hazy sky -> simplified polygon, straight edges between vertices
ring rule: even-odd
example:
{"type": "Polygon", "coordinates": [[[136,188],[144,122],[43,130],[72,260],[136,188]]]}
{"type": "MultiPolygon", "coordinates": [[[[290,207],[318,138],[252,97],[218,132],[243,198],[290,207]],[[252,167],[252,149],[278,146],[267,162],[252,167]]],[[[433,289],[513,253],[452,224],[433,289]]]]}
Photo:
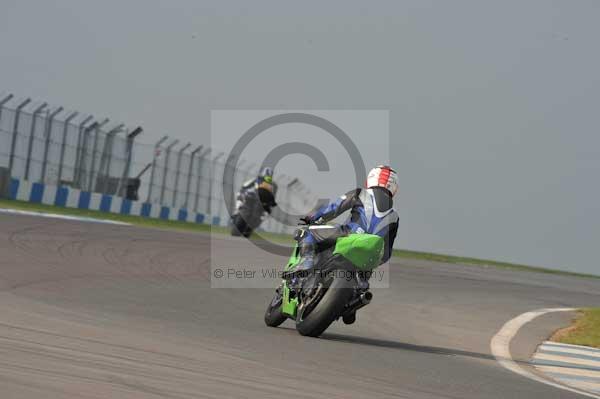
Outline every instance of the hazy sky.
{"type": "MultiPolygon", "coordinates": [[[[600,1],[396,1],[284,2],[166,1],[0,0],[0,90],[37,98],[146,128],[143,140],[149,142],[166,133],[198,144],[209,141],[210,110],[245,109],[301,109],[389,110],[391,143],[381,149],[401,173],[398,205],[401,221],[398,244],[402,248],[486,257],[600,274],[596,251],[600,239],[600,1]]],[[[343,169],[328,177],[329,184],[315,180],[313,191],[329,194],[346,190],[343,169]]],[[[298,168],[287,162],[281,169],[309,179],[315,167],[298,168]]],[[[336,154],[327,153],[331,163],[336,164],[336,154]]]]}

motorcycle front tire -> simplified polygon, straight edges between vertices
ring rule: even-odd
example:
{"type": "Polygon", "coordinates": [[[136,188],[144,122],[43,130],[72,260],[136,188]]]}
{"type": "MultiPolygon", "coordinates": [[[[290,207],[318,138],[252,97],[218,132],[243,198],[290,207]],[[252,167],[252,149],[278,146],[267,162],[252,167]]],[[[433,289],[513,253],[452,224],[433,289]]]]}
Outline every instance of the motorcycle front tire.
{"type": "Polygon", "coordinates": [[[280,299],[275,305],[274,303],[277,296],[280,296],[279,293],[275,293],[276,296],[269,304],[265,313],[264,318],[265,324],[270,327],[277,327],[283,323],[287,318],[281,311],[282,304],[280,299]]]}

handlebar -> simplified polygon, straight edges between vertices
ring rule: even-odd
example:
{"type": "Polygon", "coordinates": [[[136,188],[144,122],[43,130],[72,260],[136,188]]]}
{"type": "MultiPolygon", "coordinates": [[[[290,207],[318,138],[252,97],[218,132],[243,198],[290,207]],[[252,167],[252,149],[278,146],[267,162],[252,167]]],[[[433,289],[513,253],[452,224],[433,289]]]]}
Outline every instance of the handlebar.
{"type": "Polygon", "coordinates": [[[302,221],[298,223],[298,225],[303,226],[322,225],[326,223],[326,222],[322,217],[318,219],[309,223],[301,218],[300,221],[302,221]]]}

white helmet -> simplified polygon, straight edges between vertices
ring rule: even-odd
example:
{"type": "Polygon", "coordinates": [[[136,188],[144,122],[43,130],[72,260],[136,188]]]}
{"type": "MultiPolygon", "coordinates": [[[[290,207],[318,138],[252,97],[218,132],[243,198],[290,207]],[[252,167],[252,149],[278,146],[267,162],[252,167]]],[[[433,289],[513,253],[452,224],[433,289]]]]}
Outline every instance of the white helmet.
{"type": "Polygon", "coordinates": [[[366,184],[367,188],[380,187],[387,189],[394,197],[398,189],[398,177],[396,172],[392,168],[388,166],[381,165],[374,168],[370,171],[368,175],[366,184]]]}

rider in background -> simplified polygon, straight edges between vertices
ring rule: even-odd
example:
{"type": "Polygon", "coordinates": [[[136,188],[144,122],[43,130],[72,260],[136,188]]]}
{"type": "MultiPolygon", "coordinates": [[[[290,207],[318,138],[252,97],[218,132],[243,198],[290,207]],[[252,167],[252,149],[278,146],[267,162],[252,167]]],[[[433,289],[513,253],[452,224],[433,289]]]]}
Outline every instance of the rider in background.
{"type": "Polygon", "coordinates": [[[265,211],[270,214],[273,207],[277,206],[275,199],[277,188],[277,186],[273,180],[273,171],[270,167],[265,167],[256,178],[248,181],[244,183],[237,197],[238,203],[236,206],[237,209],[244,195],[250,191],[255,190],[259,195],[262,204],[265,211]]]}
{"type": "MultiPolygon", "coordinates": [[[[367,233],[381,236],[384,240],[384,252],[381,262],[385,263],[391,257],[393,244],[397,233],[399,222],[398,214],[393,208],[393,198],[398,190],[397,173],[389,166],[380,165],[372,169],[368,175],[365,189],[360,188],[350,191],[336,200],[321,208],[314,213],[301,219],[307,224],[324,224],[336,218],[345,212],[350,210],[350,215],[346,222],[338,227],[341,233],[367,233]]],[[[303,258],[296,270],[308,270],[314,266],[315,250],[316,239],[311,230],[300,229],[302,236],[296,238],[299,242],[300,250],[299,255],[303,258]]]]}

